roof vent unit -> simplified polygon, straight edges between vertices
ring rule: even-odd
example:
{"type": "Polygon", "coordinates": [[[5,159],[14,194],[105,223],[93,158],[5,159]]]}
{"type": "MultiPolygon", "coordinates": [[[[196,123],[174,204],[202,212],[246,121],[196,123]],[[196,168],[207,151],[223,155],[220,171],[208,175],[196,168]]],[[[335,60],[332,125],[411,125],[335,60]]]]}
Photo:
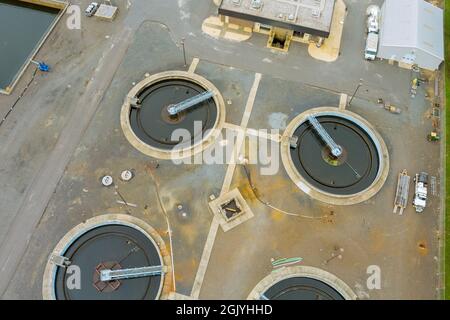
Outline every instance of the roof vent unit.
{"type": "Polygon", "coordinates": [[[313,17],[318,18],[321,16],[321,12],[320,9],[314,8],[316,9],[312,9],[312,15],[313,17]]]}
{"type": "Polygon", "coordinates": [[[243,0],[232,0],[232,3],[236,6],[240,6],[241,5],[241,1],[243,0]]]}
{"type": "Polygon", "coordinates": [[[258,10],[262,8],[263,4],[263,1],[261,0],[252,0],[251,3],[251,8],[254,9],[258,10]]]}

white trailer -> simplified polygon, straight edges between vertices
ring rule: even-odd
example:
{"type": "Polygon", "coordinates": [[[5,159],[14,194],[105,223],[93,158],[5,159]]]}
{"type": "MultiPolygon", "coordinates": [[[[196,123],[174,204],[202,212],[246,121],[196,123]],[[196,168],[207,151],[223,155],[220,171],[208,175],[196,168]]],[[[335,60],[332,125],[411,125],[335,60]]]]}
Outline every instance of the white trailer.
{"type": "Polygon", "coordinates": [[[397,209],[401,209],[400,210],[399,214],[402,215],[403,211],[406,207],[408,202],[409,193],[410,177],[405,169],[399,174],[395,198],[394,203],[394,208],[393,213],[397,213],[397,209]]]}
{"type": "Polygon", "coordinates": [[[370,32],[367,37],[365,51],[365,55],[364,55],[366,60],[375,60],[378,50],[378,44],[379,38],[378,34],[370,32]]]}

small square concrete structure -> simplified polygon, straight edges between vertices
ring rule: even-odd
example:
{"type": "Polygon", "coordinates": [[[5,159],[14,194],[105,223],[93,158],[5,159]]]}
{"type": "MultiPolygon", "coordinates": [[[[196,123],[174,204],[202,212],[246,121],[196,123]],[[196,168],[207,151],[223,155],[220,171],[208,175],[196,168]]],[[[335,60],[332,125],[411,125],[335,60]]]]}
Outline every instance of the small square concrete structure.
{"type": "Polygon", "coordinates": [[[96,12],[94,16],[101,19],[110,21],[114,20],[115,16],[116,16],[118,11],[118,7],[109,5],[101,4],[96,12]]]}
{"type": "Polygon", "coordinates": [[[209,203],[210,208],[215,216],[219,221],[220,226],[221,226],[223,231],[226,232],[246,221],[252,218],[254,215],[252,211],[241,194],[239,190],[236,188],[229,192],[217,198],[209,203]],[[241,211],[235,216],[229,219],[227,219],[223,213],[222,206],[223,205],[232,201],[235,200],[237,205],[241,211]]]}

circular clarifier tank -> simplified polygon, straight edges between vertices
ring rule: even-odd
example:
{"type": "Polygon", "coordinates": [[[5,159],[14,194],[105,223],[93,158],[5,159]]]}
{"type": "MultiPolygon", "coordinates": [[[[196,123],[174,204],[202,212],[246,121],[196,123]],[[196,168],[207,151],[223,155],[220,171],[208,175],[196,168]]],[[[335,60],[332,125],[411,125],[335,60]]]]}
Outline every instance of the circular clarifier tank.
{"type": "Polygon", "coordinates": [[[62,257],[66,260],[68,265],[63,267],[54,263],[56,258],[52,258],[47,266],[44,278],[44,298],[62,300],[121,300],[128,299],[137,300],[158,299],[162,291],[165,276],[167,260],[161,253],[165,248],[161,239],[153,229],[141,221],[130,217],[119,217],[109,215],[105,217],[98,217],[78,226],[69,232],[61,241],[53,252],[52,257],[62,257]],[[164,271],[157,275],[128,279],[102,281],[100,274],[102,270],[119,270],[140,268],[150,266],[161,266],[164,271]]]}
{"type": "Polygon", "coordinates": [[[285,279],[275,283],[263,293],[264,297],[270,300],[344,300],[341,294],[331,286],[319,280],[305,277],[293,277],[291,278],[285,279]]]}
{"type": "Polygon", "coordinates": [[[319,200],[333,204],[353,204],[366,200],[375,194],[381,187],[386,179],[389,165],[387,149],[382,139],[369,123],[359,116],[353,113],[325,107],[310,110],[299,116],[291,122],[284,135],[282,158],[289,175],[300,189],[319,200]],[[329,145],[307,117],[312,115],[340,149],[339,155],[333,153],[329,145]],[[291,143],[285,143],[290,139],[291,143]],[[296,141],[294,145],[291,141],[296,141]]]}
{"type": "Polygon", "coordinates": [[[309,122],[304,122],[295,130],[294,135],[298,137],[298,148],[291,148],[290,154],[296,168],[307,181],[319,189],[334,194],[351,195],[367,189],[373,182],[377,176],[379,169],[379,155],[376,145],[368,133],[354,122],[343,117],[322,115],[316,118],[323,127],[342,149],[342,154],[336,157],[332,154],[330,149],[323,141],[309,122]]]}
{"type": "Polygon", "coordinates": [[[161,159],[185,158],[201,151],[214,142],[223,125],[225,117],[225,110],[223,98],[215,86],[204,78],[192,73],[180,71],[170,71],[148,77],[135,86],[128,95],[121,113],[121,124],[125,135],[132,145],[145,154],[161,159]],[[174,115],[170,114],[168,108],[176,104],[199,95],[208,91],[215,93],[212,97],[174,115]]]}
{"type": "Polygon", "coordinates": [[[356,299],[355,293],[341,280],[334,275],[321,269],[305,266],[292,266],[280,269],[273,272],[259,282],[249,295],[247,299],[264,300],[349,300],[356,299]]]}

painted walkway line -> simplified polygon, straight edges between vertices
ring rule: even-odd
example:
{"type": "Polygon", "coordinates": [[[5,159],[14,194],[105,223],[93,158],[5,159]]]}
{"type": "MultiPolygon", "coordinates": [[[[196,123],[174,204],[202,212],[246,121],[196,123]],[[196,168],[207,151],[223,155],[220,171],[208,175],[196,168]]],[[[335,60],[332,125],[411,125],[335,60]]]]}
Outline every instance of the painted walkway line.
{"type": "MultiPolygon", "coordinates": [[[[209,261],[217,233],[220,225],[219,220],[216,216],[214,216],[210,228],[199,265],[193,287],[190,296],[194,299],[198,299],[209,261]]],[[[242,128],[242,132],[239,132],[233,151],[234,160],[238,158],[236,157],[242,148],[245,137],[245,131],[249,121],[256,97],[262,75],[256,72],[254,82],[250,91],[248,99],[245,108],[240,127],[242,128]]],[[[221,196],[229,191],[236,165],[233,160],[233,163],[228,165],[221,191],[221,196]]]]}
{"type": "Polygon", "coordinates": [[[340,97],[339,106],[339,110],[345,110],[347,105],[348,97],[348,95],[343,93],[341,93],[340,97]]]}
{"type": "Polygon", "coordinates": [[[189,73],[194,73],[197,67],[200,60],[198,58],[194,58],[192,61],[192,62],[188,70],[189,73]]]}
{"type": "Polygon", "coordinates": [[[281,135],[279,134],[273,134],[256,129],[250,128],[243,128],[240,126],[235,124],[229,123],[224,123],[224,128],[230,130],[232,130],[236,132],[244,132],[246,136],[251,136],[258,137],[264,139],[273,141],[279,143],[281,140],[281,135]]]}

